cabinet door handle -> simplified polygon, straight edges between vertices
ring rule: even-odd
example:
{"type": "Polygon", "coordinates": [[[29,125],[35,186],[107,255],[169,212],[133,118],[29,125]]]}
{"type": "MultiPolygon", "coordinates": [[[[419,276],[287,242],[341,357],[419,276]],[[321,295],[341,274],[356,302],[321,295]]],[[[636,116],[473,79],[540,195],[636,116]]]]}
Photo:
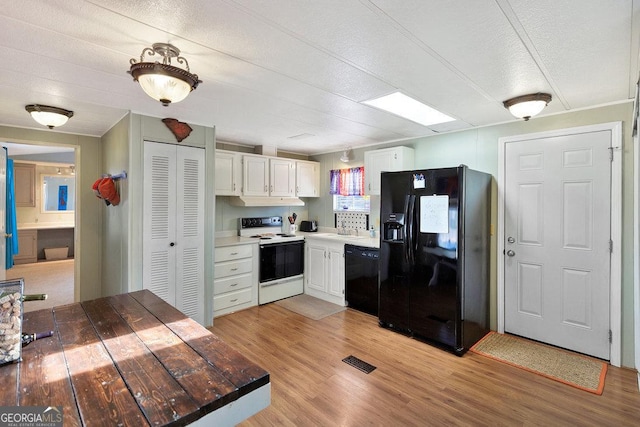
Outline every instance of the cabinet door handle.
{"type": "Polygon", "coordinates": [[[230,285],[230,287],[234,287],[238,285],[238,283],[234,283],[230,285]]]}
{"type": "Polygon", "coordinates": [[[237,267],[235,268],[231,268],[231,271],[235,271],[239,269],[237,267]]]}
{"type": "Polygon", "coordinates": [[[233,252],[229,254],[233,256],[238,255],[238,252],[233,252]]]}
{"type": "Polygon", "coordinates": [[[237,298],[230,300],[230,302],[235,302],[239,299],[237,298]]]}

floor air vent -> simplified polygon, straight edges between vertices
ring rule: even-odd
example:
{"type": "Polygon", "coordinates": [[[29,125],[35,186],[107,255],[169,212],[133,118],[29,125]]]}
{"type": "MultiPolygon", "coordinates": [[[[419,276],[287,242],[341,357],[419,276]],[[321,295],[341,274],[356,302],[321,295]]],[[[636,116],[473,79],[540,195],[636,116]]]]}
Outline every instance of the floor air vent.
{"type": "Polygon", "coordinates": [[[377,368],[376,367],[352,355],[351,355],[341,360],[344,362],[368,374],[377,368]]]}

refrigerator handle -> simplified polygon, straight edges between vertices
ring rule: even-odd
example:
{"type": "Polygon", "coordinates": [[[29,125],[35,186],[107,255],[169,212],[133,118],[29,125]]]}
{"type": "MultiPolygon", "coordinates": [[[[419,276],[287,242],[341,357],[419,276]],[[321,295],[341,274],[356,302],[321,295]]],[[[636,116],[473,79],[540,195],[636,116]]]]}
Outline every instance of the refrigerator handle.
{"type": "Polygon", "coordinates": [[[411,224],[410,213],[410,208],[412,195],[405,195],[404,212],[404,227],[403,246],[403,251],[404,259],[406,263],[410,263],[411,234],[409,232],[411,224]]]}
{"type": "Polygon", "coordinates": [[[412,194],[409,198],[407,217],[405,216],[407,223],[407,248],[408,260],[411,264],[415,264],[415,255],[414,242],[418,239],[415,239],[415,202],[416,196],[412,194]]]}

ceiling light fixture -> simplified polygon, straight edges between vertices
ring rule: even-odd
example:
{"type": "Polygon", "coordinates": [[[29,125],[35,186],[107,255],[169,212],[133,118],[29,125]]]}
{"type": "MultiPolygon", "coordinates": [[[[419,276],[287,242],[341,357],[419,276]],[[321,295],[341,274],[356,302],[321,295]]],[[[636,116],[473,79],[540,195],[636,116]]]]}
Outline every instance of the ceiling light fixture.
{"type": "Polygon", "coordinates": [[[342,154],[340,158],[340,161],[346,163],[350,162],[351,160],[352,150],[350,146],[349,148],[345,149],[342,154]]]}
{"type": "Polygon", "coordinates": [[[180,50],[171,44],[161,43],[154,43],[151,48],[144,48],[140,56],[139,63],[133,57],[130,61],[131,66],[128,73],[132,75],[134,80],[138,82],[147,95],[161,102],[164,106],[181,101],[187,97],[191,91],[196,89],[199,83],[203,83],[196,74],[191,73],[187,60],[180,56],[180,50]],[[144,62],[145,53],[151,56],[158,54],[163,58],[161,63],[157,62],[144,62]],[[187,70],[171,65],[171,58],[176,58],[176,62],[185,65],[187,70]]]}
{"type": "Polygon", "coordinates": [[[425,126],[454,121],[455,119],[440,112],[400,92],[395,92],[388,95],[361,102],[363,103],[394,114],[425,126]]]}
{"type": "Polygon", "coordinates": [[[26,111],[30,113],[33,119],[40,124],[46,126],[50,129],[63,125],[74,115],[73,111],[51,106],[35,104],[25,106],[26,111]]]}
{"type": "Polygon", "coordinates": [[[552,99],[552,95],[545,93],[536,93],[516,97],[503,102],[504,107],[508,109],[512,115],[518,118],[521,118],[527,121],[532,117],[540,113],[552,99]]]}

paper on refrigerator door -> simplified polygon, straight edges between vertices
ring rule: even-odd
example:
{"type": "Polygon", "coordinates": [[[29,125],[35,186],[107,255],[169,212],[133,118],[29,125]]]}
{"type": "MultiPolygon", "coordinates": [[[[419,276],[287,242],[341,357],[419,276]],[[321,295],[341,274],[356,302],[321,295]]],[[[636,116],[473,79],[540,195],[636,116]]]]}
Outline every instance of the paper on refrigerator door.
{"type": "Polygon", "coordinates": [[[419,231],[422,233],[449,233],[449,196],[445,195],[435,195],[431,196],[420,196],[420,220],[419,231]]]}

